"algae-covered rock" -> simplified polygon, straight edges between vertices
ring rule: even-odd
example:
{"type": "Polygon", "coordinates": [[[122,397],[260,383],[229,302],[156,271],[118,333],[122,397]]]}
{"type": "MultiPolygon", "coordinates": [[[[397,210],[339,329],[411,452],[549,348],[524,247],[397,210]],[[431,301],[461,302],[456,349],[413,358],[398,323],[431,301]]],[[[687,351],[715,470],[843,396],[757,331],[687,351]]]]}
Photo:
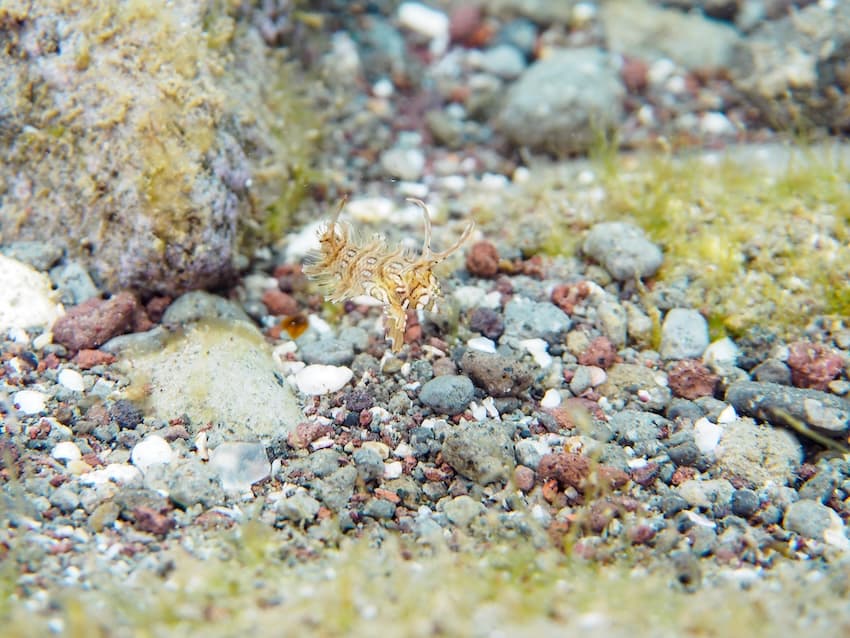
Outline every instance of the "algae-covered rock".
{"type": "Polygon", "coordinates": [[[174,293],[223,283],[234,274],[242,246],[268,222],[268,215],[280,215],[305,160],[314,130],[302,120],[307,112],[286,82],[287,70],[278,51],[267,48],[256,31],[239,25],[238,16],[225,13],[227,4],[202,0],[137,2],[48,0],[36,3],[13,1],[0,4],[0,68],[4,69],[0,92],[0,232],[1,241],[47,240],[63,247],[71,258],[82,261],[103,288],[174,293]]]}

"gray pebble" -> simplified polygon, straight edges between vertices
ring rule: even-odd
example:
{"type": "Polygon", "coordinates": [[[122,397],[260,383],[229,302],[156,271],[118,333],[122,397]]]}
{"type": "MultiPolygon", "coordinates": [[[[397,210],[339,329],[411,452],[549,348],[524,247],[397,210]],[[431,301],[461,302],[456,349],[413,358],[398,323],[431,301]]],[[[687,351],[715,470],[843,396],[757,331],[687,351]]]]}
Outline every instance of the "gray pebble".
{"type": "Polygon", "coordinates": [[[534,380],[534,374],[529,365],[515,359],[498,354],[487,353],[474,350],[467,350],[462,357],[460,362],[461,368],[477,386],[483,388],[487,394],[495,397],[510,396],[516,396],[528,388],[534,380]]]}
{"type": "Polygon", "coordinates": [[[651,242],[640,228],[632,224],[624,222],[605,222],[597,224],[589,231],[582,248],[585,254],[591,257],[604,267],[613,278],[619,281],[629,281],[638,278],[650,277],[655,274],[661,265],[663,257],[660,248],[651,242]]]}
{"type": "Polygon", "coordinates": [[[580,365],[575,369],[573,377],[570,382],[569,386],[570,390],[574,395],[579,396],[586,390],[590,388],[592,379],[591,370],[589,366],[584,366],[580,365]]]}
{"type": "Polygon", "coordinates": [[[500,30],[496,37],[497,42],[510,44],[517,48],[526,56],[532,56],[537,40],[537,28],[533,22],[527,19],[519,18],[506,23],[500,30]]]}
{"type": "Polygon", "coordinates": [[[37,241],[15,241],[3,246],[0,252],[6,256],[28,264],[38,271],[47,272],[62,256],[62,250],[59,246],[52,243],[37,241]]]}
{"type": "Polygon", "coordinates": [[[667,452],[670,459],[676,466],[693,466],[699,458],[700,453],[694,441],[692,439],[668,448],[667,452]]]}
{"type": "Polygon", "coordinates": [[[660,352],[661,356],[666,359],[677,359],[700,358],[709,344],[708,322],[698,311],[684,308],[673,308],[667,314],[662,325],[660,352]]]}
{"type": "Polygon", "coordinates": [[[67,514],[72,512],[80,505],[80,499],[74,490],[68,486],[60,486],[51,493],[49,497],[50,504],[67,514]]]}
{"type": "Polygon", "coordinates": [[[387,150],[382,153],[380,157],[380,164],[386,174],[392,177],[407,181],[417,181],[422,175],[423,170],[425,166],[425,156],[422,150],[417,148],[410,148],[396,147],[387,150]]]}
{"type": "Polygon", "coordinates": [[[479,60],[477,60],[479,67],[486,72],[508,80],[516,78],[522,74],[526,67],[525,57],[515,46],[506,43],[504,44],[499,44],[483,51],[479,60]]]}
{"type": "Polygon", "coordinates": [[[117,356],[127,353],[150,353],[162,350],[167,343],[170,332],[160,325],[158,325],[148,331],[116,336],[102,345],[99,349],[117,356]]]}
{"type": "Polygon", "coordinates": [[[660,506],[664,516],[669,518],[674,516],[683,510],[687,509],[689,505],[688,501],[678,494],[674,493],[670,493],[661,499],[660,506]]]}
{"type": "Polygon", "coordinates": [[[771,358],[764,361],[752,369],[751,373],[757,381],[767,383],[774,383],[784,385],[791,385],[791,372],[789,367],[784,362],[771,358]]]}
{"type": "Polygon", "coordinates": [[[309,364],[317,364],[339,366],[347,366],[351,364],[354,358],[354,348],[352,342],[330,337],[305,343],[300,346],[299,351],[303,360],[309,364]]]}
{"type": "Polygon", "coordinates": [[[732,404],[737,412],[757,418],[767,418],[772,423],[783,424],[783,412],[813,427],[834,436],[840,436],[850,431],[850,402],[840,397],[816,390],[798,388],[771,383],[742,381],[732,384],[727,390],[726,401],[732,404]]]}
{"type": "Polygon", "coordinates": [[[67,305],[76,305],[88,299],[100,296],[99,292],[85,267],[77,261],[72,261],[66,264],[55,267],[50,272],[50,277],[59,292],[61,301],[67,305]]]}
{"type": "Polygon", "coordinates": [[[523,439],[516,443],[515,448],[516,456],[519,463],[534,470],[538,468],[541,458],[552,451],[549,445],[544,442],[537,439],[530,438],[528,439],[523,439]]]}
{"type": "Polygon", "coordinates": [[[366,330],[357,326],[348,326],[341,329],[336,337],[341,342],[350,344],[353,349],[357,352],[361,352],[367,348],[369,343],[369,335],[366,330]]]}
{"type": "Polygon", "coordinates": [[[166,465],[160,466],[165,475],[166,489],[172,502],[182,509],[186,509],[200,503],[205,508],[210,508],[222,504],[225,496],[218,475],[210,465],[195,458],[191,457],[166,465]]]}
{"type": "Polygon", "coordinates": [[[384,463],[379,453],[374,449],[365,447],[361,447],[353,452],[353,458],[359,478],[366,482],[372,481],[382,477],[384,470],[384,463]]]}
{"type": "Polygon", "coordinates": [[[731,503],[731,509],[734,514],[745,518],[749,518],[759,509],[760,501],[758,494],[752,490],[746,488],[742,488],[735,491],[732,496],[731,503]]]}
{"type": "Polygon", "coordinates": [[[561,342],[570,328],[572,323],[568,315],[556,306],[549,302],[536,302],[526,298],[517,296],[507,303],[504,314],[504,334],[522,339],[533,338],[543,338],[551,344],[561,342]]]}
{"type": "Polygon", "coordinates": [[[419,398],[422,403],[436,412],[441,414],[454,415],[462,413],[469,405],[474,397],[474,387],[472,382],[468,377],[460,375],[442,375],[434,378],[424,384],[420,389],[419,398]]]}
{"type": "Polygon", "coordinates": [[[383,519],[392,519],[395,513],[396,507],[393,503],[385,499],[378,498],[374,498],[368,501],[363,509],[363,514],[372,518],[380,520],[383,519]]]}
{"type": "Polygon", "coordinates": [[[839,484],[839,477],[837,473],[830,468],[820,468],[817,474],[808,479],[799,489],[799,495],[800,499],[816,500],[825,504],[832,497],[835,490],[839,484]]]}
{"type": "Polygon", "coordinates": [[[443,457],[458,473],[482,485],[508,479],[515,465],[515,454],[513,442],[501,423],[490,421],[482,423],[464,423],[450,430],[442,447],[443,457]]]}
{"type": "Polygon", "coordinates": [[[615,347],[620,348],[626,345],[628,322],[626,310],[621,304],[613,301],[606,300],[597,305],[597,315],[599,319],[601,330],[609,339],[615,347]]]}
{"type": "Polygon", "coordinates": [[[612,56],[597,48],[574,48],[553,51],[544,58],[531,65],[509,89],[497,121],[499,127],[515,145],[560,153],[579,152],[586,150],[592,143],[596,131],[608,129],[620,122],[622,114],[622,98],[625,91],[612,56]]]}
{"type": "Polygon", "coordinates": [[[278,502],[277,507],[277,514],[281,520],[288,520],[300,525],[313,521],[316,517],[321,506],[318,500],[303,492],[299,492],[278,502]]]}
{"type": "Polygon", "coordinates": [[[339,468],[339,463],[341,455],[333,449],[326,448],[318,450],[310,454],[305,458],[296,460],[290,463],[286,470],[288,472],[298,470],[312,474],[320,478],[328,477],[339,468]]]}
{"type": "Polygon", "coordinates": [[[782,524],[785,529],[805,537],[823,541],[825,531],[835,525],[837,520],[840,524],[840,519],[835,512],[818,501],[807,499],[803,499],[790,504],[786,510],[782,524]]]}
{"type": "Polygon", "coordinates": [[[251,320],[241,307],[222,297],[202,291],[194,291],[185,294],[176,299],[167,309],[163,315],[162,322],[165,326],[177,326],[205,319],[237,320],[251,323],[251,320]]]}
{"type": "Polygon", "coordinates": [[[467,527],[471,522],[485,511],[485,507],[478,501],[467,495],[461,495],[445,502],[442,506],[443,511],[450,522],[459,527],[467,527]]]}
{"type": "Polygon", "coordinates": [[[353,493],[357,475],[357,471],[354,467],[349,465],[338,469],[332,474],[326,478],[318,481],[313,485],[315,494],[326,506],[333,511],[338,511],[344,507],[348,502],[353,493]]]}
{"type": "Polygon", "coordinates": [[[668,425],[669,421],[660,415],[642,411],[626,409],[613,415],[609,422],[610,427],[614,430],[619,438],[633,447],[638,456],[655,456],[661,448],[659,437],[662,428],[668,425]]]}

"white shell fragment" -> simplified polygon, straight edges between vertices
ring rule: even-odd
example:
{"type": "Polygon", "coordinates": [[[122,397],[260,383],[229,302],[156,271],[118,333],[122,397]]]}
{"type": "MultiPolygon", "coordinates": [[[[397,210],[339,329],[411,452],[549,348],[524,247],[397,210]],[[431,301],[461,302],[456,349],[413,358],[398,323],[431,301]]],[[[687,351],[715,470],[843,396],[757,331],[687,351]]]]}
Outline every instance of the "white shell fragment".
{"type": "Polygon", "coordinates": [[[32,415],[37,414],[45,410],[47,395],[39,391],[33,390],[22,390],[17,392],[13,396],[13,403],[20,412],[27,415],[32,415]]]}
{"type": "Polygon", "coordinates": [[[80,393],[84,391],[84,380],[81,374],[74,370],[67,368],[60,370],[57,378],[58,382],[64,387],[69,390],[80,393]]]}
{"type": "Polygon", "coordinates": [[[159,436],[154,434],[146,437],[134,446],[131,455],[131,462],[144,473],[152,466],[158,464],[169,464],[173,459],[174,453],[169,443],[159,436]]]}
{"type": "Polygon", "coordinates": [[[694,440],[697,447],[701,453],[709,455],[714,454],[720,439],[723,429],[719,426],[711,422],[707,418],[703,417],[694,422],[694,440]]]}
{"type": "Polygon", "coordinates": [[[295,378],[298,390],[305,394],[312,395],[320,395],[335,392],[341,389],[353,378],[353,371],[349,367],[317,364],[307,366],[296,373],[295,378]]]}
{"type": "Polygon", "coordinates": [[[82,456],[81,452],[77,444],[71,441],[62,441],[55,445],[51,453],[53,458],[62,461],[68,462],[80,460],[82,456]]]}

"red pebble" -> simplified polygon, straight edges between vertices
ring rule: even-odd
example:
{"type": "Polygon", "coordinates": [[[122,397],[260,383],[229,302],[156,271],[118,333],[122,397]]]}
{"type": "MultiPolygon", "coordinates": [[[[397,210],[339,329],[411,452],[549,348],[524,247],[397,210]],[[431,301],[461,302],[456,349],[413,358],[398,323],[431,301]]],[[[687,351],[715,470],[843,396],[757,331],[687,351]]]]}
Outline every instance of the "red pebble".
{"type": "Polygon", "coordinates": [[[86,301],[72,308],[53,325],[54,340],[74,352],[84,349],[96,348],[115,336],[129,332],[133,327],[139,305],[134,295],[128,292],[122,292],[107,300],[94,298],[86,301]]]}
{"type": "Polygon", "coordinates": [[[572,487],[578,489],[582,488],[590,472],[590,463],[588,458],[578,454],[564,452],[545,454],[541,459],[538,468],[538,476],[543,482],[553,478],[561,488],[572,487]]]}
{"type": "Polygon", "coordinates": [[[579,364],[586,366],[595,366],[606,369],[615,363],[617,358],[617,352],[612,342],[606,336],[599,336],[592,341],[584,352],[579,357],[579,364]]]}
{"type": "Polygon", "coordinates": [[[844,362],[840,355],[822,344],[807,342],[795,342],[789,346],[788,365],[791,369],[791,378],[793,385],[802,388],[808,388],[822,391],[827,389],[829,383],[839,375],[844,367],[844,362]]]}
{"type": "Polygon", "coordinates": [[[139,506],[133,509],[133,515],[135,527],[139,530],[162,536],[166,534],[176,526],[176,521],[168,515],[147,506],[139,506]]]}
{"type": "Polygon", "coordinates": [[[484,278],[494,278],[498,272],[499,266],[499,255],[495,246],[490,241],[479,241],[473,244],[466,257],[466,269],[474,276],[484,278]]]}
{"type": "Polygon", "coordinates": [[[294,297],[278,289],[273,288],[265,291],[262,296],[262,301],[270,313],[274,315],[292,315],[298,312],[298,304],[294,297]]]}
{"type": "Polygon", "coordinates": [[[521,465],[517,465],[514,470],[514,483],[518,489],[525,493],[529,492],[533,488],[535,479],[535,472],[531,468],[521,465]]]}
{"type": "Polygon", "coordinates": [[[115,356],[107,352],[93,349],[81,349],[72,360],[80,369],[87,370],[98,365],[107,365],[115,362],[115,356]]]}
{"type": "Polygon", "coordinates": [[[697,360],[686,359],[678,362],[668,374],[668,385],[676,396],[690,400],[705,396],[712,396],[719,382],[719,377],[711,372],[704,364],[697,360]]]}

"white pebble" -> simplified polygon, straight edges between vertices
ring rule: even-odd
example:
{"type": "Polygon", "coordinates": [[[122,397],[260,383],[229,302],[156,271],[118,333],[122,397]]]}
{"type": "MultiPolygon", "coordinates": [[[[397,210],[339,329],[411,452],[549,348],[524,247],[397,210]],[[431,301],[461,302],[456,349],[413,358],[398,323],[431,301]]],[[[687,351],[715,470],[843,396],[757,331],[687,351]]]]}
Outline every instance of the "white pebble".
{"type": "Polygon", "coordinates": [[[378,441],[367,441],[362,444],[362,448],[371,449],[376,452],[380,456],[382,460],[386,460],[389,456],[390,452],[389,446],[382,442],[378,441]]]}
{"type": "MultiPolygon", "coordinates": [[[[64,313],[61,304],[56,303],[51,283],[48,277],[26,264],[12,258],[0,254],[0,333],[10,330],[37,326],[49,329],[55,320],[64,313]]],[[[29,340],[28,336],[24,333],[25,342],[29,340]]]]}
{"type": "Polygon", "coordinates": [[[341,389],[351,380],[353,373],[349,367],[317,364],[307,366],[295,374],[297,388],[303,393],[310,395],[320,395],[335,392],[341,389]]]}
{"type": "Polygon", "coordinates": [[[711,136],[731,135],[735,133],[735,127],[731,121],[722,113],[718,112],[708,112],[703,114],[700,120],[700,129],[703,134],[711,136]]]}
{"type": "Polygon", "coordinates": [[[19,411],[27,415],[37,414],[45,409],[47,395],[39,391],[33,390],[23,390],[16,392],[13,396],[13,403],[19,411]]]}
{"type": "Polygon", "coordinates": [[[134,446],[131,455],[131,462],[144,473],[152,466],[158,464],[169,464],[173,459],[174,453],[169,443],[160,436],[154,434],[146,437],[134,446]]]}
{"type": "Polygon", "coordinates": [[[471,349],[487,353],[495,353],[496,349],[495,342],[488,338],[484,337],[473,337],[467,341],[467,346],[471,349]]]}
{"type": "Polygon", "coordinates": [[[58,375],[58,382],[63,386],[69,390],[80,393],[84,391],[84,381],[82,375],[78,372],[69,368],[65,368],[60,371],[58,375]]]}
{"type": "Polygon", "coordinates": [[[394,93],[394,87],[391,81],[386,78],[382,78],[373,84],[372,91],[373,95],[380,98],[389,98],[394,93]]]}
{"type": "Polygon", "coordinates": [[[486,408],[482,405],[477,404],[475,401],[471,401],[469,408],[471,413],[473,417],[476,421],[481,421],[485,420],[487,416],[487,412],[486,408]]]}
{"type": "Polygon", "coordinates": [[[559,391],[553,388],[549,388],[545,393],[543,397],[540,402],[540,406],[544,408],[554,408],[560,405],[562,400],[559,391]]]}
{"type": "Polygon", "coordinates": [[[97,486],[112,483],[124,486],[141,486],[142,482],[142,474],[138,468],[125,463],[108,464],[105,468],[92,471],[85,474],[80,478],[80,482],[85,485],[90,485],[97,486]]]}
{"type": "Polygon", "coordinates": [[[403,470],[402,461],[393,461],[384,464],[384,470],[383,479],[390,480],[398,478],[402,476],[403,470]]]}
{"type": "Polygon", "coordinates": [[[548,345],[546,341],[540,338],[520,340],[520,345],[526,349],[531,354],[538,366],[544,369],[548,368],[552,361],[552,357],[547,353],[548,345]]]}
{"type": "Polygon", "coordinates": [[[713,455],[716,449],[723,431],[721,427],[712,423],[703,416],[694,425],[694,440],[697,447],[702,454],[713,455]]]}
{"type": "Polygon", "coordinates": [[[721,425],[731,423],[737,420],[738,416],[733,406],[729,405],[721,411],[717,418],[717,423],[721,425]]]}
{"type": "Polygon", "coordinates": [[[397,446],[393,452],[393,456],[402,459],[411,456],[413,456],[414,452],[413,448],[407,443],[402,442],[397,446]]]}
{"type": "Polygon", "coordinates": [[[725,337],[709,344],[703,354],[703,363],[710,368],[715,369],[728,366],[734,366],[740,351],[734,342],[729,337],[725,337]]]}
{"type": "Polygon", "coordinates": [[[424,35],[432,40],[432,52],[440,54],[445,50],[449,40],[449,18],[445,13],[434,9],[418,2],[404,2],[398,7],[397,18],[399,23],[403,26],[424,35]]]}
{"type": "Polygon", "coordinates": [[[597,387],[603,384],[607,379],[607,374],[604,369],[597,366],[588,366],[591,387],[597,387]]]}
{"type": "Polygon", "coordinates": [[[82,456],[81,452],[77,444],[71,441],[64,441],[56,444],[52,451],[52,457],[58,460],[68,462],[79,460],[82,456]]]}
{"type": "Polygon", "coordinates": [[[226,442],[221,444],[213,450],[210,456],[209,466],[217,472],[224,490],[230,492],[247,492],[254,483],[264,479],[270,475],[271,467],[264,445],[260,443],[240,442],[226,442]]]}

